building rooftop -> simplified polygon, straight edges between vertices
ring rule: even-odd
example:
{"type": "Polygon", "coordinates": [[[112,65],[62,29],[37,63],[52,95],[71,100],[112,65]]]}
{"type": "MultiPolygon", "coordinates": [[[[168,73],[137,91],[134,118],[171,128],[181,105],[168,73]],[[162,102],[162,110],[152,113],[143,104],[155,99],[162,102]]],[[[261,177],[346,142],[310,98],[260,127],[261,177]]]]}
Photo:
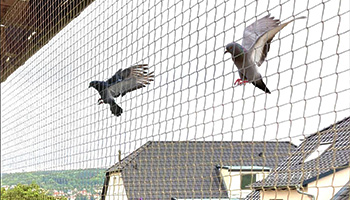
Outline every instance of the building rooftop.
{"type": "MultiPolygon", "coordinates": [[[[152,141],[145,144],[135,151],[107,170],[107,176],[114,172],[121,172],[125,189],[129,199],[143,198],[146,199],[168,199],[172,198],[179,199],[210,198],[228,198],[227,190],[221,179],[218,166],[243,166],[247,167],[251,166],[262,166],[270,168],[277,167],[278,163],[287,157],[294,150],[295,146],[288,142],[202,142],[194,141],[172,142],[154,142],[152,141]]],[[[107,188],[103,190],[105,192],[107,188]]]]}
{"type": "Polygon", "coordinates": [[[349,167],[350,155],[350,116],[322,130],[307,137],[295,150],[289,157],[279,164],[279,166],[269,174],[269,176],[265,179],[252,184],[253,187],[257,189],[280,187],[293,187],[296,185],[301,185],[305,186],[309,183],[317,179],[319,179],[335,172],[349,167]],[[314,156],[316,152],[318,156],[314,156]]]}

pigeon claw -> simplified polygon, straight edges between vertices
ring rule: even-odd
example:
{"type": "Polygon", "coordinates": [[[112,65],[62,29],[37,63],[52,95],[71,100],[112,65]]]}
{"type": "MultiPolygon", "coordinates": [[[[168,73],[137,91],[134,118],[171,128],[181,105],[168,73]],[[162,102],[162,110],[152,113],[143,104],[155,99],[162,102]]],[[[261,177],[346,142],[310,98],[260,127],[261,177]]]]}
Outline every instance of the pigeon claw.
{"type": "Polygon", "coordinates": [[[235,85],[240,84],[241,83],[241,79],[237,79],[234,84],[235,85]]]}
{"type": "Polygon", "coordinates": [[[101,97],[98,101],[98,105],[102,104],[103,103],[103,99],[101,97]]]}
{"type": "Polygon", "coordinates": [[[234,84],[235,85],[240,85],[244,84],[244,85],[250,81],[244,80],[242,81],[241,79],[237,79],[234,84]]]}
{"type": "Polygon", "coordinates": [[[246,85],[244,84],[249,83],[249,81],[245,80],[242,81],[241,79],[237,79],[234,84],[235,85],[243,85],[241,84],[246,85]]]}

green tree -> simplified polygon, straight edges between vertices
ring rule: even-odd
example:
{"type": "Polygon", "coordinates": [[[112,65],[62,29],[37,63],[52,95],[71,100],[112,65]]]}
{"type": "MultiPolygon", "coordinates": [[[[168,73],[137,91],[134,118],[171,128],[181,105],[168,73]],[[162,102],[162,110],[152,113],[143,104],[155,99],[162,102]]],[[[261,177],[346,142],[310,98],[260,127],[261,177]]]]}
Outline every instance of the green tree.
{"type": "Polygon", "coordinates": [[[5,188],[1,187],[1,192],[0,194],[1,200],[3,195],[6,191],[5,188]]]}
{"type": "MultiPolygon", "coordinates": [[[[6,190],[3,188],[1,188],[1,199],[4,200],[15,200],[19,199],[28,200],[34,200],[32,199],[39,200],[53,200],[57,199],[57,198],[50,196],[47,195],[44,190],[34,183],[28,185],[17,184],[14,188],[6,190]]],[[[60,198],[60,199],[65,200],[66,198],[62,197],[64,198],[60,198]]]]}

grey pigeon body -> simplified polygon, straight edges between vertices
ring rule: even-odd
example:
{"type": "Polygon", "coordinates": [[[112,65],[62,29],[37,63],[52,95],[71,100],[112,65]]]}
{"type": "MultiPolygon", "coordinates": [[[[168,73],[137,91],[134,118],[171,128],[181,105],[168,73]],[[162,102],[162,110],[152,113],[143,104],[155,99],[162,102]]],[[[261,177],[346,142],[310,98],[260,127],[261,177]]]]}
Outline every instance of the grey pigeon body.
{"type": "Polygon", "coordinates": [[[270,44],[275,35],[286,26],[290,23],[297,19],[305,18],[306,17],[301,17],[282,24],[281,25],[279,20],[274,18],[267,15],[244,29],[242,45],[234,42],[227,44],[225,53],[230,53],[233,60],[238,69],[239,75],[242,81],[247,81],[251,83],[260,89],[267,93],[270,93],[269,89],[266,86],[262,79],[262,77],[258,70],[257,66],[261,66],[265,59],[270,49],[270,44]]]}
{"type": "Polygon", "coordinates": [[[129,92],[144,87],[152,81],[154,77],[153,72],[148,73],[148,69],[147,64],[143,64],[139,65],[135,65],[130,67],[123,70],[121,69],[114,75],[106,81],[91,81],[89,87],[92,87],[98,91],[101,97],[100,99],[101,103],[109,104],[112,114],[119,116],[122,114],[123,110],[120,106],[116,104],[114,98],[121,96],[123,96],[129,92]]]}

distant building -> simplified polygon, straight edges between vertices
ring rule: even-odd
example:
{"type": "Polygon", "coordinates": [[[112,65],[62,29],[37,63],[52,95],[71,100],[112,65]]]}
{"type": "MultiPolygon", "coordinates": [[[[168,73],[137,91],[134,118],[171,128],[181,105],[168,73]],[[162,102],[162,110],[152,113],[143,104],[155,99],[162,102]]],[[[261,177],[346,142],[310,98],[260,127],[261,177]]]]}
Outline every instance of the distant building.
{"type": "Polygon", "coordinates": [[[98,200],[102,197],[98,194],[93,194],[93,198],[96,200],[98,200]]]}
{"type": "Polygon", "coordinates": [[[294,151],[295,146],[288,142],[191,142],[187,141],[181,142],[151,142],[146,143],[116,164],[107,170],[104,187],[102,193],[102,200],[119,199],[214,199],[237,199],[246,197],[252,191],[249,185],[253,182],[261,180],[268,175],[271,169],[277,167],[278,163],[290,155],[294,151]]]}
{"type": "Polygon", "coordinates": [[[87,195],[88,194],[86,190],[87,189],[83,189],[83,190],[79,192],[79,193],[83,195],[87,195]]]}
{"type": "Polygon", "coordinates": [[[350,117],[341,121],[307,137],[302,143],[285,161],[281,162],[277,168],[267,176],[267,178],[252,184],[252,186],[256,191],[251,194],[248,199],[261,199],[265,200],[276,199],[284,200],[297,199],[301,199],[306,200],[314,198],[316,200],[349,200],[350,164],[349,166],[350,156],[350,117]]]}
{"type": "Polygon", "coordinates": [[[5,185],[0,186],[6,190],[8,190],[10,187],[11,186],[5,185]]]}
{"type": "Polygon", "coordinates": [[[55,190],[53,192],[53,196],[56,197],[66,196],[64,195],[66,194],[62,191],[59,191],[55,190]]]}
{"type": "Polygon", "coordinates": [[[74,195],[69,196],[67,199],[70,200],[75,200],[76,198],[76,196],[74,195]]]}

